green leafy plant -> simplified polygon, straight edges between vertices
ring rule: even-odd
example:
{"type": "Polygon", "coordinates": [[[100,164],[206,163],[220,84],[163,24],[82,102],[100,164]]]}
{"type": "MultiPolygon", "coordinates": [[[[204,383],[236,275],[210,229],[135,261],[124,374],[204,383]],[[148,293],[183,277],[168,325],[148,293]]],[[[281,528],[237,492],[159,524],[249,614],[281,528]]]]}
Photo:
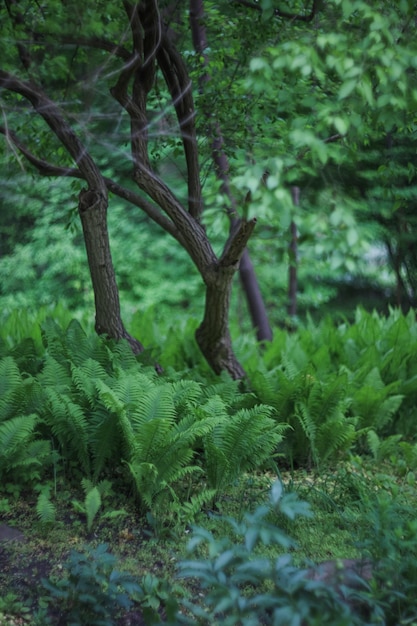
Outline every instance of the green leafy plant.
{"type": "Polygon", "coordinates": [[[65,617],[67,626],[113,626],[118,612],[123,609],[128,610],[133,604],[132,598],[136,593],[139,597],[142,591],[140,586],[130,574],[115,570],[116,558],[108,552],[107,544],[102,544],[94,549],[89,549],[82,553],[72,551],[65,566],[67,577],[55,583],[50,580],[43,580],[44,586],[48,593],[47,601],[50,608],[57,607],[65,617]]]}
{"type": "MultiPolygon", "coordinates": [[[[3,614],[8,615],[16,615],[20,617],[27,616],[30,612],[30,608],[25,603],[20,600],[18,595],[12,592],[8,592],[0,597],[0,623],[3,623],[3,614]]],[[[12,624],[12,619],[8,623],[12,624]]]]}
{"type": "Polygon", "coordinates": [[[299,500],[294,493],[284,493],[281,483],[277,482],[272,486],[269,504],[257,508],[253,514],[247,513],[241,522],[228,518],[232,536],[217,538],[210,532],[202,528],[195,528],[189,544],[189,551],[202,554],[198,559],[180,563],[180,576],[193,579],[201,586],[202,603],[186,602],[186,608],[195,616],[198,624],[223,623],[229,626],[241,624],[249,626],[261,623],[274,625],[307,623],[313,625],[351,626],[361,623],[359,617],[354,615],[349,604],[340,597],[331,585],[309,578],[306,571],[293,565],[291,557],[287,554],[273,558],[259,557],[258,547],[275,544],[285,551],[294,547],[294,541],[273,521],[277,514],[291,520],[300,515],[310,515],[308,504],[299,500]]]}
{"type": "Polygon", "coordinates": [[[41,488],[37,499],[36,510],[38,518],[42,525],[48,525],[53,523],[56,519],[56,508],[55,504],[51,501],[51,489],[49,485],[45,487],[41,488]]]}
{"type": "Polygon", "coordinates": [[[217,422],[213,428],[202,437],[203,442],[207,477],[210,486],[215,489],[220,490],[234,481],[244,472],[260,466],[264,463],[270,465],[276,452],[278,443],[282,441],[283,435],[287,428],[286,424],[278,424],[271,416],[273,408],[266,406],[258,406],[248,409],[241,409],[228,416],[227,406],[220,396],[213,396],[200,410],[206,414],[218,416],[217,422]]]}
{"type": "MultiPolygon", "coordinates": [[[[83,503],[76,499],[72,500],[72,504],[75,511],[81,513],[86,516],[87,531],[90,532],[94,522],[102,506],[103,498],[112,495],[112,486],[109,480],[103,480],[95,485],[88,479],[83,478],[81,483],[85,493],[85,497],[83,503]]],[[[100,518],[118,517],[126,515],[126,511],[122,509],[118,510],[112,510],[101,514],[100,518]]]]}
{"type": "Polygon", "coordinates": [[[362,538],[358,544],[365,557],[370,559],[374,565],[374,573],[367,596],[371,599],[375,606],[385,617],[383,623],[392,626],[399,624],[414,624],[417,619],[417,610],[415,600],[417,592],[417,523],[415,519],[414,510],[397,495],[378,493],[364,501],[361,508],[361,512],[368,523],[362,538]]]}

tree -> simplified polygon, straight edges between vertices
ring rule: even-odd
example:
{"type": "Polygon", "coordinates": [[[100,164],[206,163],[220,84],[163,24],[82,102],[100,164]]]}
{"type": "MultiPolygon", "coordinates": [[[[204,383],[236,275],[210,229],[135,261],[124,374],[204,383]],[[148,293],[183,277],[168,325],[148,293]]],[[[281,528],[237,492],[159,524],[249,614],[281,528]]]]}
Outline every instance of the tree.
{"type": "Polygon", "coordinates": [[[76,3],[61,4],[50,1],[46,10],[7,1],[9,21],[2,24],[16,43],[17,56],[9,55],[5,69],[0,70],[0,84],[3,89],[18,96],[13,100],[6,94],[7,105],[16,111],[23,99],[29,102],[76,164],[76,169],[64,159],[65,164],[57,164],[34,154],[28,140],[24,143],[8,125],[1,130],[6,137],[30,162],[41,174],[52,176],[72,176],[86,180],[87,188],[80,191],[79,208],[95,297],[97,332],[116,338],[127,338],[135,351],[142,351],[142,345],[127,332],[121,319],[119,298],[111,256],[106,219],[109,191],[135,204],[172,235],[185,248],[197,267],[206,286],[206,305],[204,317],[196,335],[201,350],[215,372],[228,371],[233,378],[243,377],[244,373],[233,352],[228,324],[228,313],[232,281],[244,249],[256,223],[255,219],[237,221],[220,254],[216,255],[201,223],[203,209],[193,102],[189,76],[183,60],[176,49],[155,1],[132,4],[127,2],[113,8],[113,16],[100,6],[92,12],[76,3]],[[115,68],[116,79],[110,90],[112,96],[126,112],[130,125],[130,142],[133,171],[132,178],[146,197],[104,176],[92,151],[80,138],[86,128],[75,128],[68,120],[69,112],[79,111],[73,99],[62,107],[62,85],[71,85],[80,96],[80,84],[71,64],[76,59],[92,69],[84,52],[93,48],[98,67],[106,63],[115,68]],[[163,76],[175,109],[187,167],[188,181],[188,205],[184,206],[157,174],[149,156],[148,131],[148,103],[155,80],[157,67],[163,76]],[[103,39],[101,28],[113,19],[112,37],[103,39]],[[69,54],[59,55],[48,48],[69,45],[69,54]],[[129,31],[131,51],[124,45],[123,33],[129,31]],[[48,76],[48,65],[58,68],[52,78],[48,76]],[[54,98],[49,98],[46,92],[53,84],[54,98]],[[58,32],[53,25],[58,22],[60,26],[58,32]],[[81,24],[81,34],[75,27],[81,24]],[[83,52],[78,60],[80,46],[83,52]],[[20,60],[20,72],[16,69],[20,60]]]}
{"type": "Polygon", "coordinates": [[[215,372],[226,370],[234,379],[245,375],[231,346],[228,317],[232,281],[258,217],[288,245],[289,225],[293,222],[303,236],[300,218],[303,207],[295,207],[289,190],[296,185],[302,192],[332,164],[340,166],[355,159],[359,146],[392,130],[400,114],[402,126],[409,124],[416,111],[415,68],[416,53],[410,26],[415,11],[411,2],[385,0],[377,10],[358,0],[290,1],[277,8],[268,0],[259,3],[245,0],[215,5],[207,1],[205,24],[213,51],[207,56],[203,46],[196,50],[209,61],[201,64],[192,50],[184,7],[151,0],[112,2],[85,6],[75,0],[49,0],[43,6],[24,1],[6,0],[7,12],[0,17],[3,39],[9,43],[3,57],[0,78],[5,122],[2,131],[11,150],[19,151],[41,175],[68,176],[84,180],[87,186],[79,192],[79,208],[95,295],[97,331],[116,338],[125,337],[136,351],[143,347],[129,335],[122,322],[106,224],[108,193],[117,195],[146,213],[187,251],[204,282],[206,293],[205,313],[196,335],[201,350],[215,372]],[[230,192],[238,208],[229,236],[217,254],[204,226],[201,156],[207,154],[202,139],[213,134],[204,112],[214,96],[223,104],[216,109],[216,122],[225,141],[222,150],[229,163],[230,192]],[[188,186],[185,193],[174,190],[161,175],[152,151],[154,130],[173,149],[182,148],[188,186]],[[199,80],[206,74],[211,79],[198,94],[199,80]],[[176,131],[172,132],[172,116],[175,111],[176,131]],[[29,115],[29,102],[35,115],[29,115]],[[123,147],[128,142],[130,154],[123,147]]]}

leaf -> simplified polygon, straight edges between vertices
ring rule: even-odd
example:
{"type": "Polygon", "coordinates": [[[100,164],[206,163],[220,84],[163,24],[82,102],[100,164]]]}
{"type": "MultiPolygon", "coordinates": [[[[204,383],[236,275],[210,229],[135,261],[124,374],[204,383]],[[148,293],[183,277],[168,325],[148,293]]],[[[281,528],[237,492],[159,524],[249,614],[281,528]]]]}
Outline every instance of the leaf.
{"type": "Polygon", "coordinates": [[[88,531],[90,531],[94,520],[101,506],[101,496],[98,488],[94,487],[92,490],[87,493],[85,500],[85,510],[87,518],[87,527],[88,531]]]}
{"type": "Polygon", "coordinates": [[[356,78],[345,81],[340,88],[338,96],[340,101],[341,100],[346,99],[353,91],[356,87],[357,83],[357,79],[356,78]]]}
{"type": "Polygon", "coordinates": [[[273,483],[273,484],[271,488],[270,495],[271,504],[275,507],[277,506],[283,494],[283,487],[281,481],[277,480],[273,483]]]}

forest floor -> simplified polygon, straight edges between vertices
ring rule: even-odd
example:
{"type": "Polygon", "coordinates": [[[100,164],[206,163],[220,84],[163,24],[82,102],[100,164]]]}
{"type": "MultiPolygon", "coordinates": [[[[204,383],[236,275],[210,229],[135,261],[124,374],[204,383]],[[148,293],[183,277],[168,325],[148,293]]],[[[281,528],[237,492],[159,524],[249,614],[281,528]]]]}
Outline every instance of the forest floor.
{"type": "MultiPolygon", "coordinates": [[[[41,524],[36,511],[37,493],[22,491],[0,496],[0,626],[34,626],[36,611],[43,606],[46,593],[42,580],[56,581],[63,578],[66,560],[71,549],[82,552],[88,546],[92,548],[104,543],[108,545],[108,550],[117,557],[117,570],[130,572],[139,579],[147,573],[172,582],[176,579],[176,566],[181,559],[188,558],[187,545],[192,531],[189,525],[179,524],[168,511],[154,512],[152,516],[139,514],[131,495],[118,492],[116,488],[96,517],[91,530],[87,530],[86,518],[73,503],[82,500],[82,494],[59,487],[58,481],[55,500],[57,513],[55,522],[41,524]]],[[[359,554],[356,543],[368,523],[363,503],[369,494],[392,490],[398,495],[417,502],[417,488],[395,474],[395,468],[388,466],[380,467],[357,458],[353,463],[342,463],[335,469],[319,472],[296,471],[281,473],[280,478],[287,490],[296,491],[300,498],[309,502],[314,514],[313,518],[300,518],[294,522],[279,520],[286,532],[296,540],[298,547],[293,556],[295,563],[313,562],[320,563],[337,559],[354,558],[359,554]]],[[[202,526],[221,536],[226,530],[221,516],[241,517],[245,511],[253,511],[256,506],[267,501],[269,489],[276,477],[270,473],[246,475],[218,499],[212,510],[202,511],[193,522],[197,525],[202,526]]],[[[117,621],[118,626],[142,625],[142,613],[136,609],[124,613],[117,621]]],[[[54,626],[62,624],[59,611],[47,607],[54,626]]],[[[194,592],[184,584],[185,593],[190,595],[194,592]]],[[[274,548],[267,548],[270,557],[274,548]]]]}

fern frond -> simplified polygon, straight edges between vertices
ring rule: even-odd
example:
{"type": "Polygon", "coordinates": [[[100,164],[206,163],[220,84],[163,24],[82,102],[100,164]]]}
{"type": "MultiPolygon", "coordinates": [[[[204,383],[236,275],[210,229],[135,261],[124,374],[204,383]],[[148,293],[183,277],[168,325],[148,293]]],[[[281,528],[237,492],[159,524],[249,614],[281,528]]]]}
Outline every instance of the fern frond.
{"type": "Polygon", "coordinates": [[[313,417],[310,412],[308,405],[304,402],[297,402],[295,406],[295,416],[298,420],[306,437],[310,447],[312,447],[313,455],[316,456],[315,442],[317,427],[313,417]]]}
{"type": "Polygon", "coordinates": [[[212,503],[218,492],[214,489],[203,489],[200,493],[193,495],[189,501],[185,502],[181,505],[181,515],[187,522],[188,525],[193,522],[195,518],[207,504],[212,503]]]}
{"type": "Polygon", "coordinates": [[[287,425],[277,424],[275,420],[271,418],[272,408],[260,405],[250,409],[241,409],[234,415],[216,425],[207,437],[203,437],[207,467],[210,468],[210,483],[212,487],[217,489],[236,478],[242,472],[257,467],[272,456],[278,443],[282,440],[282,435],[287,425]]]}
{"type": "Polygon", "coordinates": [[[22,406],[23,395],[22,390],[22,378],[20,372],[16,363],[12,357],[6,357],[0,360],[0,423],[16,414],[22,406]]]}
{"type": "Polygon", "coordinates": [[[316,448],[318,456],[317,463],[326,461],[337,455],[350,449],[357,437],[356,426],[356,420],[352,418],[347,418],[341,413],[338,418],[336,415],[328,420],[318,428],[316,436],[316,448]]]}
{"type": "Polygon", "coordinates": [[[201,384],[191,380],[182,380],[171,383],[172,397],[177,414],[180,415],[184,412],[195,408],[201,400],[202,396],[202,389],[201,384]]]}
{"type": "Polygon", "coordinates": [[[78,320],[73,319],[68,326],[65,332],[65,352],[68,359],[76,365],[80,366],[86,361],[91,358],[101,363],[106,363],[107,359],[107,352],[103,340],[94,334],[87,335],[78,320]]]}
{"type": "Polygon", "coordinates": [[[108,340],[104,343],[108,352],[108,358],[114,370],[118,368],[125,372],[132,370],[138,370],[139,365],[129,343],[125,340],[114,341],[112,340],[108,340]]]}
{"type": "Polygon", "coordinates": [[[21,446],[14,452],[13,456],[8,463],[8,469],[14,472],[18,470],[22,470],[22,479],[27,478],[31,480],[39,478],[40,470],[47,467],[48,464],[52,462],[51,455],[51,444],[49,440],[35,439],[28,442],[21,446]]]}
{"type": "Polygon", "coordinates": [[[134,437],[134,433],[130,423],[125,416],[119,415],[117,418],[103,407],[97,406],[95,410],[89,415],[88,424],[88,438],[92,459],[92,467],[93,479],[96,481],[108,462],[117,464],[124,455],[130,458],[130,447],[126,445],[126,440],[131,441],[134,437]]]}
{"type": "Polygon", "coordinates": [[[236,398],[239,394],[239,381],[228,380],[227,381],[223,381],[214,385],[210,385],[204,388],[204,395],[208,398],[215,396],[221,397],[224,402],[227,406],[232,406],[236,398]]]}
{"type": "Polygon", "coordinates": [[[86,493],[85,502],[85,508],[87,520],[87,530],[90,531],[92,527],[95,518],[101,506],[102,502],[100,492],[98,487],[94,487],[86,493]]]}
{"type": "Polygon", "coordinates": [[[150,422],[156,419],[167,421],[171,424],[176,420],[176,412],[173,397],[173,393],[171,384],[167,383],[158,386],[151,389],[140,397],[139,401],[131,413],[131,418],[133,426],[136,432],[140,426],[146,422],[150,422]]]}
{"type": "Polygon", "coordinates": [[[0,455],[1,463],[8,464],[9,460],[13,460],[13,458],[19,451],[25,447],[32,436],[35,428],[38,422],[38,415],[28,415],[26,416],[18,416],[5,421],[0,424],[0,455]]]}
{"type": "Polygon", "coordinates": [[[37,499],[36,510],[37,515],[41,523],[45,525],[50,524],[56,520],[56,508],[50,498],[50,490],[48,489],[40,492],[37,499]]]}
{"type": "Polygon", "coordinates": [[[100,399],[107,410],[115,415],[119,415],[124,409],[124,404],[118,397],[114,390],[107,384],[102,380],[99,379],[95,381],[95,385],[100,399]]]}
{"type": "Polygon", "coordinates": [[[72,381],[77,391],[81,396],[81,398],[86,398],[90,406],[94,406],[97,393],[96,385],[95,384],[98,379],[108,382],[109,381],[109,377],[102,365],[95,360],[88,358],[81,366],[71,365],[71,371],[72,381]]]}
{"type": "Polygon", "coordinates": [[[64,393],[69,391],[72,383],[70,369],[68,364],[63,365],[51,356],[47,355],[45,361],[44,367],[42,371],[38,376],[38,380],[43,387],[52,387],[55,391],[64,393]]]}
{"type": "Polygon", "coordinates": [[[90,471],[89,436],[88,421],[81,407],[70,400],[66,395],[58,393],[48,387],[45,391],[45,404],[41,416],[42,421],[48,425],[60,445],[67,460],[71,459],[80,463],[82,468],[87,475],[90,471]]]}

